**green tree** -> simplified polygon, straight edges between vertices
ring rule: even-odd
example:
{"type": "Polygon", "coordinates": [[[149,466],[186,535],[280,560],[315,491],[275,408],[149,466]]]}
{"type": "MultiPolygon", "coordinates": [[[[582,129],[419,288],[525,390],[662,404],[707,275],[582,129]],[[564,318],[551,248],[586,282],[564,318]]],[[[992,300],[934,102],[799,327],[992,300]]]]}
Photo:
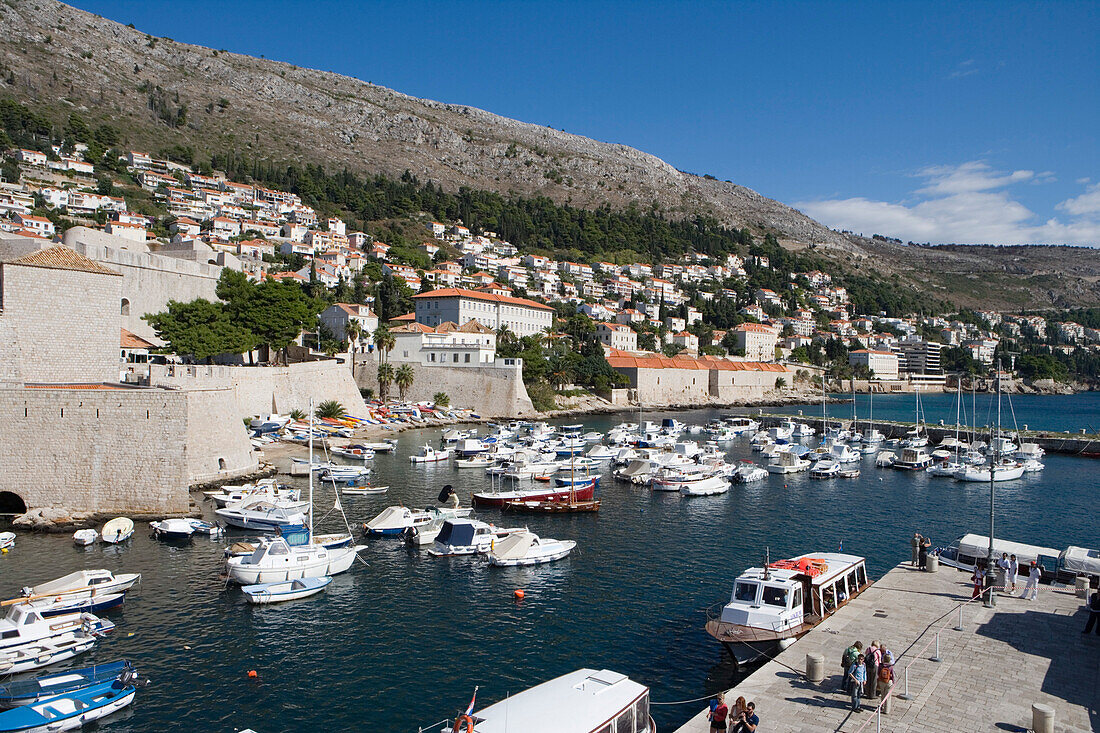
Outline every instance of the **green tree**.
{"type": "Polygon", "coordinates": [[[274,351],[285,353],[286,347],[297,339],[305,325],[313,324],[323,304],[311,298],[296,283],[270,280],[258,284],[251,281],[242,273],[227,268],[223,270],[215,292],[225,303],[225,309],[232,323],[250,332],[257,344],[265,344],[274,351]]]}
{"type": "Polygon", "coordinates": [[[408,364],[404,364],[395,369],[393,380],[398,388],[401,401],[404,401],[407,391],[413,384],[415,377],[412,367],[408,364]]]}
{"type": "Polygon", "coordinates": [[[377,379],[379,387],[379,395],[382,402],[386,402],[388,395],[389,385],[393,382],[395,374],[392,365],[384,362],[379,364],[377,371],[377,379]]]}
{"type": "Polygon", "coordinates": [[[256,344],[251,333],[233,322],[223,305],[202,299],[197,299],[189,302],[169,301],[166,311],[154,314],[147,314],[143,317],[155,331],[158,338],[166,342],[172,352],[180,356],[188,356],[197,360],[206,360],[220,354],[240,354],[252,350],[256,344]]]}
{"type": "Polygon", "coordinates": [[[449,396],[444,392],[436,392],[433,396],[433,403],[436,407],[443,408],[449,407],[450,403],[449,396]]]}
{"type": "Polygon", "coordinates": [[[338,419],[346,416],[346,411],[343,405],[339,402],[335,400],[326,400],[317,405],[315,412],[316,417],[330,419],[338,419]]]}
{"type": "Polygon", "coordinates": [[[372,334],[375,345],[379,352],[379,360],[381,364],[387,361],[389,352],[393,349],[396,343],[396,339],[390,331],[384,324],[380,324],[372,334]]]}

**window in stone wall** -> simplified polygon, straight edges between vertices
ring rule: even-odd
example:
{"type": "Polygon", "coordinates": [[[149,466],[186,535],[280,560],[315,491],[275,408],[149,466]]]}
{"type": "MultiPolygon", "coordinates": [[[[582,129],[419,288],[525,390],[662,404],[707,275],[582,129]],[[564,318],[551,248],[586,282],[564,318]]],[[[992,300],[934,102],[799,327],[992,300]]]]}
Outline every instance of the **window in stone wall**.
{"type": "Polygon", "coordinates": [[[121,301],[121,315],[126,316],[130,316],[130,301],[124,297],[121,301]]]}

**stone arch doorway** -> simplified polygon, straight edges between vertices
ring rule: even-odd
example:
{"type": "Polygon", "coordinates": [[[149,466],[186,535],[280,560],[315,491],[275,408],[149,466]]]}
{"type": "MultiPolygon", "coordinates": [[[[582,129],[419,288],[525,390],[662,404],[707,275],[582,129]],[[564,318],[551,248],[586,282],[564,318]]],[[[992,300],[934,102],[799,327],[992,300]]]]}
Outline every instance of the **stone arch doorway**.
{"type": "Polygon", "coordinates": [[[23,514],[27,512],[27,507],[23,499],[18,495],[9,491],[0,491],[0,514],[23,514]]]}
{"type": "Polygon", "coordinates": [[[121,298],[121,305],[120,310],[122,316],[130,316],[130,301],[126,298],[121,298]]]}

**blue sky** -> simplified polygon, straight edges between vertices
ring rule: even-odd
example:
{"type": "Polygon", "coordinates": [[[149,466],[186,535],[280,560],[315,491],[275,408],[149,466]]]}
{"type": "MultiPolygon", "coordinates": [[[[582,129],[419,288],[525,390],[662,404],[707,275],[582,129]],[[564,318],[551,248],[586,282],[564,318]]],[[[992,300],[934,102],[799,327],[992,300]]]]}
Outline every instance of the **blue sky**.
{"type": "Polygon", "coordinates": [[[76,6],[160,36],[355,76],[411,95],[476,106],[503,115],[641,149],[685,170],[731,180],[802,209],[831,226],[925,242],[1100,243],[1100,3],[768,2],[358,2],[75,0],[76,6]]]}

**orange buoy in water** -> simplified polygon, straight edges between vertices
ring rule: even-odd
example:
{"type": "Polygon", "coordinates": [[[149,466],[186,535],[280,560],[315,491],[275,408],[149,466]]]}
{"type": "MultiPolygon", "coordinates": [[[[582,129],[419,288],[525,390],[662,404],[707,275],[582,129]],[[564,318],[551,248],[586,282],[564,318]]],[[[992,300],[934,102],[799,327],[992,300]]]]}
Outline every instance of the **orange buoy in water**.
{"type": "Polygon", "coordinates": [[[258,674],[256,670],[249,670],[246,675],[250,678],[257,678],[258,674]]]}
{"type": "Polygon", "coordinates": [[[515,599],[522,600],[525,596],[525,592],[521,589],[516,589],[513,593],[515,599]]]}

